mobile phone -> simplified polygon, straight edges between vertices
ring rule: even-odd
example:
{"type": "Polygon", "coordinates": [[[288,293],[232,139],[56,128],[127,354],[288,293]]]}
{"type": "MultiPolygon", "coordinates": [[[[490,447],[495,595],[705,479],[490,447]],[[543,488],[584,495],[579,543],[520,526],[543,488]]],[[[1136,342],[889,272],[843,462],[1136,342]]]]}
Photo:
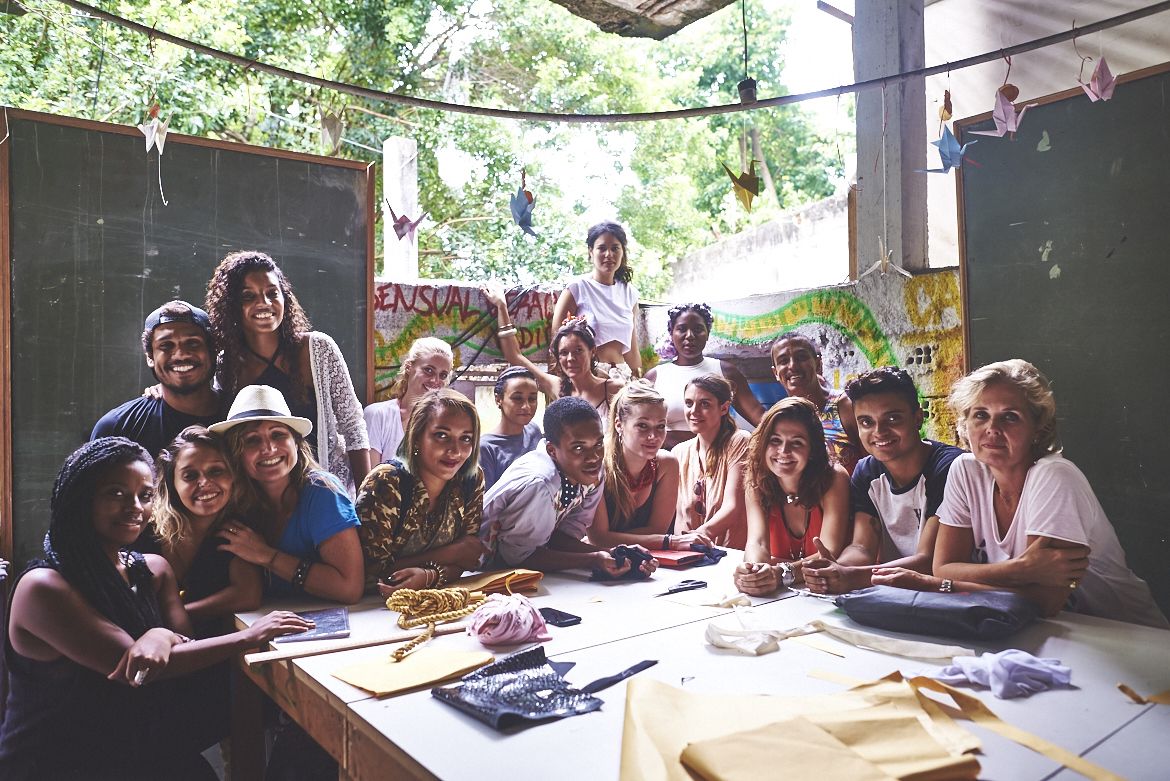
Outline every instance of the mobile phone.
{"type": "Polygon", "coordinates": [[[543,607],[538,610],[547,623],[559,627],[565,627],[575,625],[581,622],[581,617],[549,607],[543,607]]]}

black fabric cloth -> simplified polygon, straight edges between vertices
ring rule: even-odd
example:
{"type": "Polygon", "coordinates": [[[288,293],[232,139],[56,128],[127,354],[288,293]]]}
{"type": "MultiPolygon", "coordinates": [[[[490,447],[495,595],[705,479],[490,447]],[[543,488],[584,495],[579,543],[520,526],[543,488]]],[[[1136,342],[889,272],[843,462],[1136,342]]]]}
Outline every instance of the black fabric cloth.
{"type": "Polygon", "coordinates": [[[289,407],[292,416],[305,418],[312,422],[313,430],[305,438],[309,443],[315,456],[319,461],[317,442],[317,425],[318,421],[316,392],[313,386],[309,386],[307,398],[303,401],[299,401],[298,386],[286,372],[277,367],[274,363],[270,363],[260,375],[251,384],[258,384],[269,385],[282,393],[289,407]]]}
{"type": "Polygon", "coordinates": [[[594,581],[621,580],[640,580],[647,579],[652,576],[641,569],[641,564],[653,559],[652,555],[632,546],[618,545],[609,551],[619,567],[629,561],[630,569],[620,576],[614,576],[601,569],[594,569],[590,579],[594,581]]]}
{"type": "Polygon", "coordinates": [[[196,416],[181,412],[169,406],[163,399],[143,396],[129,401],[109,411],[98,420],[90,436],[90,441],[105,436],[123,436],[140,444],[154,457],[165,447],[171,443],[177,434],[191,425],[209,426],[223,419],[222,409],[209,416],[196,416]]]}
{"type": "MultiPolygon", "coordinates": [[[[12,781],[31,779],[150,779],[163,777],[182,779],[215,778],[198,754],[222,738],[227,729],[226,693],[210,692],[220,703],[219,709],[207,710],[206,688],[213,677],[211,671],[135,688],[108,681],[105,676],[68,659],[43,662],[21,656],[10,644],[9,622],[5,622],[4,654],[9,676],[9,692],[0,733],[0,778],[12,781]],[[219,719],[222,729],[213,723],[219,719]]],[[[154,599],[152,592],[142,595],[142,599],[154,599]]],[[[9,589],[14,595],[20,578],[9,589]]]]}

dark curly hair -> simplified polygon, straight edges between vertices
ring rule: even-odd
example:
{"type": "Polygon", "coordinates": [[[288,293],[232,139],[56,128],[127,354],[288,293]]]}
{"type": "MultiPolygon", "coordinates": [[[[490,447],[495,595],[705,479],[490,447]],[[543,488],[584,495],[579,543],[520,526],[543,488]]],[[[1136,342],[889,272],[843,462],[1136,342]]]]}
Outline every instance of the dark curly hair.
{"type": "Polygon", "coordinates": [[[560,365],[559,354],[559,347],[562,340],[566,337],[572,335],[576,336],[584,342],[591,352],[589,371],[594,372],[596,364],[596,358],[592,355],[596,348],[596,337],[593,329],[583,317],[574,317],[568,319],[558,328],[550,342],[549,350],[551,373],[560,379],[560,397],[572,396],[573,384],[560,365]]]}
{"type": "Polygon", "coordinates": [[[312,324],[298,301],[291,284],[271,256],[259,251],[248,250],[230,253],[220,262],[209,281],[205,305],[211,321],[213,336],[222,351],[219,367],[219,385],[233,397],[241,388],[240,375],[248,353],[241,321],[242,307],[241,294],[244,278],[249,274],[257,271],[274,273],[285,302],[284,316],[279,328],[279,344],[277,355],[283,354],[296,387],[295,400],[304,403],[308,397],[308,388],[300,385],[300,351],[296,348],[305,334],[312,330],[312,324]]]}
{"type": "Polygon", "coordinates": [[[710,306],[705,303],[686,303],[673,306],[668,311],[668,330],[672,332],[678,318],[683,314],[687,312],[695,312],[701,317],[705,324],[708,331],[711,330],[713,323],[713,315],[710,306]]]}
{"type": "Polygon", "coordinates": [[[82,445],[66,459],[55,480],[50,503],[50,526],[44,540],[45,560],[32,566],[49,566],[57,570],[98,612],[136,638],[149,629],[163,625],[149,569],[141,554],[129,553],[128,572],[130,583],[123,579],[101,546],[93,522],[93,501],[101,480],[111,468],[141,462],[153,471],[152,460],[146,450],[137,443],[122,437],[102,437],[82,445]]]}
{"type": "Polygon", "coordinates": [[[622,249],[622,261],[615,274],[615,279],[622,282],[629,283],[633,277],[633,272],[629,265],[627,236],[623,228],[615,222],[607,221],[592,225],[587,232],[587,247],[591,253],[598,238],[607,233],[612,234],[620,242],[622,249]]]}

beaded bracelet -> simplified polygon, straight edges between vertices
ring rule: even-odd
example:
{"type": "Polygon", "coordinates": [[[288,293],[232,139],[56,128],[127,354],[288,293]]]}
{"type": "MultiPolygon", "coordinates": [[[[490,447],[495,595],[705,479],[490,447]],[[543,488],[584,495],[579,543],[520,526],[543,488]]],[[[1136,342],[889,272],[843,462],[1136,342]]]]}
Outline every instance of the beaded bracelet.
{"type": "Polygon", "coordinates": [[[500,338],[504,338],[508,336],[513,336],[517,333],[517,329],[513,326],[507,328],[499,330],[496,335],[500,338]]]}
{"type": "Polygon", "coordinates": [[[447,574],[442,565],[434,561],[429,561],[423,565],[423,568],[433,571],[436,575],[435,588],[443,588],[449,581],[447,574]]]}
{"type": "Polygon", "coordinates": [[[307,559],[301,559],[298,563],[297,567],[293,575],[291,583],[297,590],[303,590],[312,562],[307,559]]]}

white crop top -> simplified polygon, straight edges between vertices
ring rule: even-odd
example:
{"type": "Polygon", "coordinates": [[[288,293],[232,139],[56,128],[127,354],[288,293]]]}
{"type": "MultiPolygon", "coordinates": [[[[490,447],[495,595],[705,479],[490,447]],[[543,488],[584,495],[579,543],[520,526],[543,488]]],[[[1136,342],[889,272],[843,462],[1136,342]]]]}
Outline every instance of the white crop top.
{"type": "Polygon", "coordinates": [[[631,284],[618,281],[611,285],[604,285],[589,277],[581,277],[570,282],[567,287],[577,305],[576,315],[584,317],[595,332],[598,346],[613,342],[620,344],[623,352],[629,351],[633,326],[632,316],[633,308],[638,300],[638,290],[631,284]]]}
{"type": "Polygon", "coordinates": [[[667,431],[690,431],[685,415],[685,406],[684,393],[687,383],[694,378],[708,373],[723,377],[720,359],[705,357],[700,363],[692,366],[680,366],[672,362],[660,364],[655,367],[656,373],[654,387],[665,399],[667,410],[667,431]]]}

